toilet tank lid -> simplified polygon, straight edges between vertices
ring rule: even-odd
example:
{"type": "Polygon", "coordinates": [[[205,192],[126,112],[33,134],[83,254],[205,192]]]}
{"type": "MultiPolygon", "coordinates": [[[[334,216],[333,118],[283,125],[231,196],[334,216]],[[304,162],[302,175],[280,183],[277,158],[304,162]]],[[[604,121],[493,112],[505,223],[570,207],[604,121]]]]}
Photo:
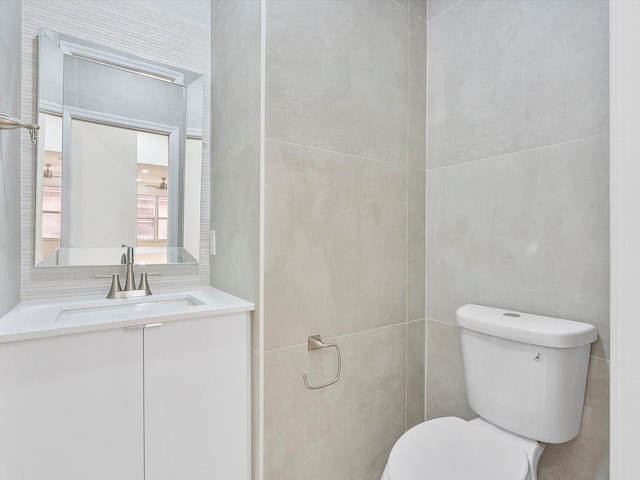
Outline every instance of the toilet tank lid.
{"type": "Polygon", "coordinates": [[[597,340],[597,330],[593,325],[581,322],[524,313],[510,310],[471,304],[467,304],[457,310],[456,317],[458,325],[466,329],[497,337],[529,344],[543,346],[559,348],[572,348],[587,345],[597,340]]]}

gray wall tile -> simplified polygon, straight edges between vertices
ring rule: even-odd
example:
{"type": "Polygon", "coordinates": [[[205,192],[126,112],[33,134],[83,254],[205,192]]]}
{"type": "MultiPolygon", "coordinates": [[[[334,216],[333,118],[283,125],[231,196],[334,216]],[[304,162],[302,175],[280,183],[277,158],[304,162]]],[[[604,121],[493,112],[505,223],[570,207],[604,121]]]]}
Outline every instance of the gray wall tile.
{"type": "Polygon", "coordinates": [[[404,322],[406,317],[406,262],[407,240],[406,199],[406,168],[385,162],[377,162],[268,140],[266,157],[265,204],[265,346],[266,350],[303,343],[309,335],[318,333],[333,336],[404,322]]]}
{"type": "Polygon", "coordinates": [[[540,480],[608,480],[608,362],[596,357],[608,357],[609,312],[608,93],[608,1],[484,1],[430,0],[428,7],[428,86],[427,269],[428,275],[427,316],[439,321],[427,321],[427,418],[453,414],[467,419],[475,416],[466,401],[458,327],[454,325],[456,308],[466,303],[477,303],[590,322],[597,326],[600,336],[593,347],[581,434],[570,443],[547,446],[539,467],[540,480]]]}
{"type": "Polygon", "coordinates": [[[426,228],[426,176],[424,171],[418,170],[408,170],[408,260],[407,271],[408,275],[407,294],[407,319],[411,321],[425,318],[425,294],[426,228]]]}
{"type": "Polygon", "coordinates": [[[390,1],[368,1],[310,0],[302,2],[294,0],[268,0],[267,7],[266,84],[266,134],[268,138],[402,164],[406,164],[407,84],[407,11],[390,1]]]}
{"type": "Polygon", "coordinates": [[[424,310],[426,123],[426,23],[418,17],[425,14],[421,0],[375,1],[310,0],[304,1],[267,0],[266,29],[265,287],[265,479],[331,478],[336,479],[378,479],[391,447],[406,427],[424,418],[424,310]],[[306,353],[306,337],[315,333],[334,338],[342,346],[346,376],[352,363],[358,374],[308,398],[299,377],[308,365],[314,378],[331,377],[332,352],[306,353]]]}
{"type": "Polygon", "coordinates": [[[585,402],[580,433],[576,438],[569,442],[563,444],[547,446],[540,460],[538,471],[539,480],[609,480],[609,361],[592,357],[590,361],[585,402]]]}
{"type": "Polygon", "coordinates": [[[587,139],[434,170],[428,171],[427,254],[428,289],[427,316],[441,321],[454,322],[456,308],[467,303],[477,303],[588,322],[597,326],[604,348],[608,350],[609,326],[609,245],[608,134],[587,139]]]}
{"type": "Polygon", "coordinates": [[[335,355],[332,348],[307,353],[306,345],[271,351],[265,354],[265,461],[264,480],[370,480],[379,479],[393,444],[405,430],[405,346],[406,324],[325,340],[337,343],[341,347],[343,368],[342,377],[336,384],[318,391],[307,391],[303,386],[302,373],[308,373],[310,382],[328,381],[335,373],[335,355]]]}
{"type": "Polygon", "coordinates": [[[597,0],[575,2],[571,0],[505,1],[467,1],[429,23],[428,88],[428,167],[433,168],[503,154],[608,132],[608,2],[597,0]]]}
{"type": "Polygon", "coordinates": [[[425,419],[425,382],[426,378],[425,371],[425,324],[426,320],[418,320],[407,323],[407,423],[406,428],[408,429],[424,421],[425,419]]]}
{"type": "Polygon", "coordinates": [[[431,419],[446,416],[454,416],[468,420],[478,417],[469,406],[467,401],[460,338],[459,326],[427,319],[427,329],[426,368],[427,372],[426,401],[426,418],[431,419]]]}
{"type": "Polygon", "coordinates": [[[408,77],[408,122],[407,126],[408,134],[408,163],[410,168],[426,170],[426,27],[426,23],[410,15],[409,24],[409,54],[408,77]]]}
{"type": "Polygon", "coordinates": [[[212,26],[212,133],[211,158],[212,162],[211,179],[212,190],[211,201],[211,229],[216,231],[216,255],[211,257],[211,285],[254,302],[258,301],[259,281],[260,198],[260,124],[261,102],[260,98],[261,12],[260,2],[255,0],[234,1],[217,0],[213,3],[212,26]]]}

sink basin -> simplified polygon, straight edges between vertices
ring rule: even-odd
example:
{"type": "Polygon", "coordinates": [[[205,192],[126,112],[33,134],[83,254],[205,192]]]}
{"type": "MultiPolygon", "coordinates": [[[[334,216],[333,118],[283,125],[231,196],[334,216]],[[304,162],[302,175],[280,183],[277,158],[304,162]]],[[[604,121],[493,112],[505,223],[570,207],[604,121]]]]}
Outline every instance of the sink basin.
{"type": "Polygon", "coordinates": [[[205,303],[188,294],[177,296],[173,296],[169,298],[146,298],[116,303],[106,303],[101,305],[89,306],[77,306],[61,309],[57,319],[59,321],[73,321],[77,320],[81,317],[90,317],[92,321],[103,320],[123,320],[150,317],[148,316],[166,315],[184,312],[187,309],[204,304],[205,303]]]}

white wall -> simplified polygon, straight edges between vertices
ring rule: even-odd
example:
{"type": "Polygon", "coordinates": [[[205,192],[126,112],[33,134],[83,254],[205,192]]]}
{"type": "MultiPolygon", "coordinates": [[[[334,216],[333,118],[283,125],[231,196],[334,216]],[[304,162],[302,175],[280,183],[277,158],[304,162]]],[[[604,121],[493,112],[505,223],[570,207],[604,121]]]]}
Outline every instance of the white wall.
{"type": "MultiPolygon", "coordinates": [[[[21,135],[28,139],[28,134],[20,130],[0,131],[0,266],[0,317],[12,308],[20,299],[20,266],[19,262],[20,244],[20,141],[21,135]]],[[[21,0],[6,0],[0,2],[0,85],[3,89],[0,93],[0,112],[16,117],[21,118],[20,97],[21,69],[20,71],[21,45],[20,26],[21,0]]]]}
{"type": "Polygon", "coordinates": [[[640,437],[637,432],[640,427],[640,377],[637,372],[640,361],[640,326],[638,310],[640,286],[640,182],[640,85],[640,58],[637,53],[640,42],[640,2],[633,0],[618,0],[610,3],[611,35],[611,246],[612,253],[611,264],[612,295],[611,300],[612,338],[611,363],[611,478],[615,480],[630,480],[640,478],[640,437]]]}

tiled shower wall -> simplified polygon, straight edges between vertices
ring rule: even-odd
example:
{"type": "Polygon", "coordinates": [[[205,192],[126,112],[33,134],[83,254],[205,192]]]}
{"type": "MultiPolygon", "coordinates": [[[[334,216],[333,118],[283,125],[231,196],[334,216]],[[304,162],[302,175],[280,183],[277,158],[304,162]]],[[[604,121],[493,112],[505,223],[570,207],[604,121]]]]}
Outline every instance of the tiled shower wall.
{"type": "MultiPolygon", "coordinates": [[[[210,92],[210,0],[175,1],[171,0],[22,0],[22,116],[25,121],[36,121],[37,77],[37,35],[40,27],[69,34],[145,58],[204,74],[203,143],[209,146],[210,92]]],[[[78,267],[34,268],[34,208],[35,148],[24,134],[22,144],[21,208],[21,245],[22,299],[80,294],[104,294],[108,289],[108,280],[95,280],[96,273],[112,273],[113,267],[78,267]]],[[[209,150],[204,148],[202,157],[201,226],[200,261],[197,265],[177,265],[153,267],[164,274],[153,278],[152,289],[204,285],[209,283],[209,180],[210,162],[209,150]]]]}
{"type": "MultiPolygon", "coordinates": [[[[20,301],[20,264],[19,259],[20,243],[20,140],[23,130],[0,131],[0,266],[0,318],[20,301]]],[[[0,112],[20,119],[21,45],[20,25],[21,21],[21,0],[9,0],[0,2],[0,72],[0,83],[4,91],[0,95],[0,112]]],[[[24,135],[29,137],[25,130],[24,135]]]]}
{"type": "Polygon", "coordinates": [[[549,445],[540,460],[539,480],[604,480],[608,478],[609,344],[608,37],[608,1],[475,1],[430,0],[428,18],[428,84],[427,339],[427,418],[452,415],[468,418],[475,416],[466,403],[458,327],[454,324],[456,308],[469,302],[588,322],[597,326],[600,337],[592,348],[583,421],[579,437],[563,445],[549,445]]]}
{"type": "Polygon", "coordinates": [[[339,480],[378,479],[394,441],[410,426],[424,419],[424,353],[425,77],[426,1],[266,0],[266,110],[264,227],[265,231],[264,318],[264,480],[326,479],[339,480]],[[335,355],[332,349],[307,353],[307,336],[318,334],[341,347],[343,366],[340,382],[323,390],[305,391],[302,375],[307,372],[311,383],[327,382],[335,375],[335,355]]]}

